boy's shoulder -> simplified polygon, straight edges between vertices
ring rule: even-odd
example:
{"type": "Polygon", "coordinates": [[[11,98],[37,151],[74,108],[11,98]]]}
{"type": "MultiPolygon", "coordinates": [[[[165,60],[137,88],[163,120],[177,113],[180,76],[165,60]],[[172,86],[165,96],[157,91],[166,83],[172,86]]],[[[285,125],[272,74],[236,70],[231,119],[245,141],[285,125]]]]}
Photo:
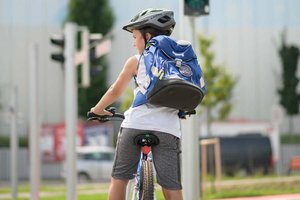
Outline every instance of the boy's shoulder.
{"type": "Polygon", "coordinates": [[[138,61],[140,56],[138,55],[132,55],[134,56],[131,56],[127,59],[126,64],[129,65],[127,64],[132,65],[137,65],[138,61]]]}

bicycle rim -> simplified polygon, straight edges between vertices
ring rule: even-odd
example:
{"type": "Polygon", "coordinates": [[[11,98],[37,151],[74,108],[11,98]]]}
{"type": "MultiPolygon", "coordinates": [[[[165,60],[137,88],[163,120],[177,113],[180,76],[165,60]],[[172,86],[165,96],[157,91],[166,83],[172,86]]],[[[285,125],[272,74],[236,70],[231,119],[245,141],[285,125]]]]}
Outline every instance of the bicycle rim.
{"type": "Polygon", "coordinates": [[[149,160],[145,160],[147,161],[142,161],[141,174],[141,183],[139,195],[139,199],[142,200],[153,200],[154,198],[154,188],[153,173],[153,169],[152,162],[149,160]]]}

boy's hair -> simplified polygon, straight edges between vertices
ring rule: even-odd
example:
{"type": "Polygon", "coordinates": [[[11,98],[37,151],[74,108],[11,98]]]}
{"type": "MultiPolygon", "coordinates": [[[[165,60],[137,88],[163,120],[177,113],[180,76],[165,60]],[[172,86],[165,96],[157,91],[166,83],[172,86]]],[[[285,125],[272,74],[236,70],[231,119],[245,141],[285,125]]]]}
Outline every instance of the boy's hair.
{"type": "Polygon", "coordinates": [[[159,35],[169,35],[169,32],[167,31],[160,30],[150,27],[147,27],[140,29],[140,31],[145,40],[145,42],[147,42],[146,37],[146,33],[150,33],[151,34],[151,38],[150,39],[159,35]]]}

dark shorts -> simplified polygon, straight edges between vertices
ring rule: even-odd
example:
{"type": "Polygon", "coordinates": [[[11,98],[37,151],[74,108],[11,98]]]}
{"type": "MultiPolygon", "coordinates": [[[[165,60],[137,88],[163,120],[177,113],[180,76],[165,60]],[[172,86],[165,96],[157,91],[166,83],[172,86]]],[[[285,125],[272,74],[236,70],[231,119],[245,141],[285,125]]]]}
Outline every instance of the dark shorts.
{"type": "Polygon", "coordinates": [[[155,135],[159,138],[160,142],[157,146],[152,146],[152,154],[154,166],[156,171],[157,183],[161,185],[163,188],[171,190],[178,190],[182,189],[181,181],[180,164],[181,147],[180,143],[180,139],[170,134],[161,132],[154,131],[136,130],[138,129],[121,128],[119,133],[114,164],[112,172],[112,177],[116,179],[127,179],[125,180],[133,179],[136,173],[141,151],[140,152],[140,147],[134,144],[134,137],[140,134],[147,133],[151,133],[155,135]]]}

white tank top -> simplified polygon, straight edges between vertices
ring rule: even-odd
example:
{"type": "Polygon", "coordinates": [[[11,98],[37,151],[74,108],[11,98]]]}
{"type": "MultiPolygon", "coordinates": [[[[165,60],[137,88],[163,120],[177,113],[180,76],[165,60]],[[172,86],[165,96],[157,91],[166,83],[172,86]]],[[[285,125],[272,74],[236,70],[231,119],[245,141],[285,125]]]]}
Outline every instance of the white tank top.
{"type": "MultiPolygon", "coordinates": [[[[178,110],[170,108],[157,106],[148,103],[133,108],[131,107],[124,113],[125,117],[120,127],[146,130],[150,130],[164,132],[168,133],[180,138],[181,136],[180,124],[180,120],[178,116],[178,110]]],[[[136,57],[139,61],[139,66],[136,81],[139,85],[139,86],[143,86],[147,87],[149,79],[147,78],[146,73],[143,57],[140,60],[140,55],[136,55],[136,57]]],[[[139,88],[138,86],[134,91],[134,96],[138,92],[139,88]]]]}

